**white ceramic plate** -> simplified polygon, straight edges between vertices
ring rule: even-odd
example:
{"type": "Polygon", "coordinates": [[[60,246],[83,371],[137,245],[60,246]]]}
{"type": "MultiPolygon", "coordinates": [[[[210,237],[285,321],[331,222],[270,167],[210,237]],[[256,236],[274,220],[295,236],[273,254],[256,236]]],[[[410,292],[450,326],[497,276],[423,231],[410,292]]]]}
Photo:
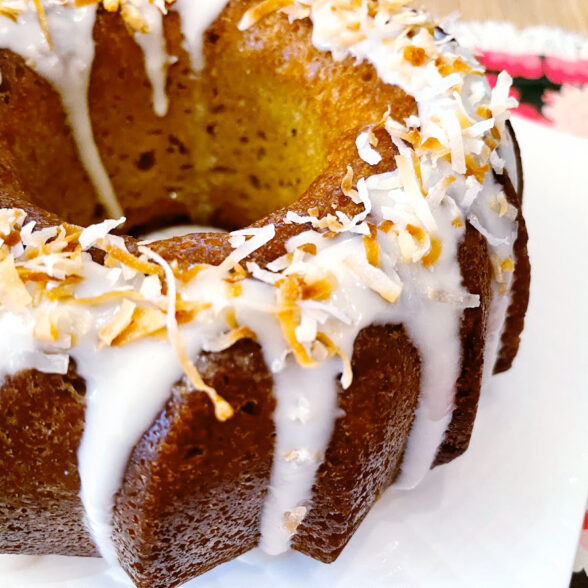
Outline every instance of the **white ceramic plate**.
{"type": "MultiPolygon", "coordinates": [[[[295,553],[271,560],[254,553],[219,567],[186,585],[195,588],[232,588],[249,585],[258,588],[319,587],[502,587],[564,588],[568,587],[588,489],[588,239],[588,142],[517,118],[514,123],[522,146],[526,178],[525,211],[531,237],[529,248],[533,267],[531,302],[520,352],[512,370],[493,379],[483,395],[469,451],[456,461],[432,471],[421,486],[411,492],[389,490],[373,509],[336,563],[326,566],[295,553]]],[[[27,587],[112,588],[128,585],[120,571],[107,570],[102,560],[52,557],[0,556],[0,587],[27,587]]]]}

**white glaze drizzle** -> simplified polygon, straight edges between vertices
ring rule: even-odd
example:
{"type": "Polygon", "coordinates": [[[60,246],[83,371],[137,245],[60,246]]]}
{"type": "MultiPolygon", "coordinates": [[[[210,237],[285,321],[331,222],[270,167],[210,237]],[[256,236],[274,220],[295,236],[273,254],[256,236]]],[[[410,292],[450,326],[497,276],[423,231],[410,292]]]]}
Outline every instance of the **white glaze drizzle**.
{"type": "MultiPolygon", "coordinates": [[[[123,213],[103,163],[94,138],[88,107],[88,89],[95,48],[92,35],[96,11],[96,4],[79,7],[56,0],[42,0],[47,16],[54,47],[50,48],[41,28],[33,0],[16,0],[13,4],[19,12],[16,22],[6,18],[0,18],[0,47],[7,48],[24,57],[31,66],[51,83],[59,94],[75,139],[80,159],[96,191],[97,197],[110,217],[119,217],[123,213]]],[[[167,68],[176,60],[167,54],[162,11],[165,11],[165,3],[154,3],[149,0],[128,0],[145,23],[145,31],[134,32],[134,38],[144,53],[145,69],[152,87],[152,102],[154,111],[160,118],[167,114],[169,102],[166,90],[167,68]]],[[[181,14],[182,30],[194,70],[198,71],[203,67],[202,34],[217,17],[226,4],[226,0],[208,0],[204,2],[189,0],[177,0],[172,6],[181,14]]]]}
{"type": "MultiPolygon", "coordinates": [[[[493,280],[492,285],[492,298],[488,320],[484,358],[484,364],[482,386],[486,386],[491,378],[501,347],[501,339],[504,331],[506,318],[512,299],[511,292],[513,277],[507,273],[505,283],[502,287],[493,280]]],[[[516,192],[520,191],[522,178],[519,177],[519,171],[514,141],[510,129],[505,134],[502,142],[498,149],[498,154],[505,164],[502,170],[506,170],[516,192]]],[[[497,173],[503,171],[497,168],[497,173]]]]}
{"type": "MultiPolygon", "coordinates": [[[[442,75],[433,59],[427,59],[423,65],[415,67],[406,60],[403,49],[408,46],[420,48],[429,54],[435,52],[453,54],[474,70],[480,70],[480,66],[471,53],[441,38],[438,42],[418,26],[429,21],[426,13],[407,10],[390,18],[385,8],[373,19],[368,18],[367,3],[357,10],[333,9],[337,2],[332,0],[320,0],[296,3],[308,8],[301,16],[310,16],[313,23],[313,43],[319,49],[331,52],[336,61],[351,55],[358,62],[367,61],[372,64],[383,81],[398,86],[416,99],[421,133],[435,137],[444,136],[443,125],[462,134],[456,114],[469,99],[474,104],[489,91],[486,81],[456,74],[442,75]],[[405,36],[409,26],[416,26],[418,32],[409,39],[405,36]],[[396,47],[392,49],[382,41],[395,39],[396,47]],[[460,98],[453,89],[465,82],[460,98]],[[441,126],[435,121],[436,117],[443,122],[441,126]]],[[[415,418],[400,476],[396,483],[400,487],[413,487],[424,477],[434,459],[450,420],[456,380],[460,363],[460,350],[457,342],[442,350],[448,354],[443,362],[437,362],[441,347],[434,345],[429,347],[411,332],[412,340],[417,342],[423,363],[421,400],[415,418]],[[431,398],[451,407],[442,417],[430,408],[431,398]]],[[[448,191],[467,216],[474,201],[477,205],[476,213],[496,226],[495,215],[489,212],[489,200],[495,196],[496,186],[493,180],[487,178],[483,187],[475,182],[460,181],[460,189],[448,191]],[[469,188],[478,192],[466,202],[462,197],[469,188]]],[[[469,152],[480,152],[474,134],[463,147],[449,136],[453,168],[445,174],[465,172],[464,155],[469,152]]],[[[495,255],[507,256],[512,254],[512,238],[500,247],[490,244],[495,255]]],[[[456,333],[454,341],[459,341],[458,318],[454,316],[448,331],[456,333]]],[[[497,302],[491,306],[499,311],[492,313],[493,318],[502,314],[504,303],[497,302]]],[[[507,97],[502,96],[497,102],[503,103],[507,97]]],[[[296,10],[289,14],[296,19],[296,10]]],[[[431,165],[422,159],[421,165],[431,165]]],[[[499,117],[504,111],[496,111],[499,117]]],[[[447,134],[443,143],[447,145],[447,134]]]]}
{"type": "Polygon", "coordinates": [[[167,71],[168,67],[174,60],[167,54],[166,43],[163,27],[163,15],[161,9],[147,0],[139,1],[135,0],[135,4],[145,22],[148,31],[134,33],[135,40],[144,52],[145,70],[149,78],[152,88],[152,102],[154,111],[157,116],[162,117],[167,114],[169,106],[169,99],[166,91],[167,71]]]}
{"type": "Polygon", "coordinates": [[[203,36],[208,27],[216,20],[227,3],[227,0],[209,0],[205,1],[185,0],[176,0],[172,5],[172,9],[179,13],[181,20],[181,28],[184,39],[184,45],[186,50],[190,55],[192,67],[195,72],[201,71],[205,65],[203,53],[204,40],[203,36]]]}
{"type": "Polygon", "coordinates": [[[86,407],[84,435],[78,451],[79,472],[81,481],[81,498],[85,509],[87,526],[100,553],[110,564],[117,564],[118,560],[112,539],[112,509],[130,453],[137,439],[148,429],[168,398],[173,384],[181,377],[182,369],[171,346],[165,343],[147,339],[129,347],[103,349],[98,354],[94,342],[83,343],[71,353],[77,364],[77,371],[86,380],[86,407]]]}
{"type": "Polygon", "coordinates": [[[54,46],[51,50],[41,29],[33,1],[22,3],[23,10],[16,21],[5,18],[0,18],[0,46],[9,49],[22,56],[28,64],[51,83],[60,95],[77,147],[80,158],[96,191],[98,197],[109,215],[115,217],[121,216],[122,212],[115,195],[109,178],[105,170],[95,143],[88,108],[88,86],[95,48],[92,36],[96,10],[96,5],[76,7],[53,0],[45,0],[44,4],[54,46]]]}
{"type": "MultiPolygon", "coordinates": [[[[460,177],[448,190],[444,205],[435,207],[410,198],[408,187],[399,183],[399,171],[367,178],[362,199],[367,212],[347,225],[349,229],[331,241],[317,238],[322,247],[314,258],[299,258],[294,269],[281,269],[281,276],[296,272],[309,276],[329,270],[335,272],[338,285],[328,305],[306,305],[302,310],[301,335],[319,327],[350,358],[357,333],[368,324],[403,323],[421,355],[422,382],[421,399],[399,482],[407,487],[416,484],[429,468],[451,417],[455,381],[459,370],[459,321],[463,309],[478,302],[462,290],[456,248],[463,232],[451,224],[456,207],[487,233],[492,250],[497,256],[512,252],[513,220],[489,213],[498,189],[488,173],[482,186],[460,177]],[[430,268],[403,262],[403,242],[378,234],[384,273],[402,285],[402,295],[396,304],[386,302],[358,276],[355,264],[365,254],[360,236],[367,230],[362,220],[369,214],[375,223],[395,214],[395,222],[411,222],[413,218],[442,237],[443,251],[437,263],[430,268]]],[[[337,383],[332,379],[341,364],[337,359],[324,360],[317,369],[303,368],[294,363],[272,310],[275,304],[275,288],[268,270],[250,268],[254,275],[244,281],[242,296],[229,299],[222,277],[237,258],[231,256],[232,261],[203,272],[181,292],[183,298],[210,302],[211,308],[182,329],[192,359],[203,349],[211,349],[227,327],[222,312],[232,306],[239,323],[257,332],[267,363],[275,374],[275,393],[278,405],[275,415],[277,438],[270,488],[262,519],[262,547],[277,554],[287,549],[293,531],[284,525],[284,515],[309,508],[315,474],[323,456],[336,418],[337,383]],[[320,396],[308,394],[308,376],[323,382],[320,396]]],[[[120,305],[110,304],[97,310],[89,309],[83,338],[67,352],[77,360],[79,373],[88,380],[88,417],[80,454],[82,494],[94,538],[105,558],[117,560],[111,539],[113,499],[122,479],[127,458],[143,431],[147,429],[166,400],[172,383],[181,377],[182,370],[168,343],[150,338],[120,349],[102,349],[97,346],[97,331],[120,310],[120,305]],[[151,399],[138,411],[132,410],[134,394],[115,394],[109,373],[117,374],[123,364],[126,378],[151,399]],[[165,358],[165,364],[156,371],[162,376],[155,386],[153,377],[143,379],[139,374],[154,357],[165,358]],[[117,419],[119,439],[103,442],[104,427],[111,428],[114,414],[127,415],[117,419]]],[[[377,31],[363,44],[340,47],[328,2],[316,2],[317,10],[312,14],[315,44],[340,59],[348,54],[371,61],[384,81],[398,84],[417,98],[422,133],[437,110],[452,112],[457,108],[451,79],[444,78],[427,65],[417,74],[383,48],[377,31]]],[[[80,289],[106,291],[125,284],[123,270],[114,281],[112,274],[89,265],[80,289]]],[[[197,35],[184,34],[196,70],[200,67],[202,33],[226,3],[208,4],[208,25],[200,21],[197,35]]],[[[433,185],[438,178],[461,171],[459,144],[452,143],[453,171],[443,161],[422,171],[427,183],[433,185]]],[[[178,0],[174,7],[181,13],[183,30],[202,13],[186,0],[178,0]]],[[[54,355],[55,349],[46,350],[34,340],[32,329],[17,340],[21,351],[40,349],[44,356],[54,355]]],[[[408,22],[421,23],[421,13],[414,13],[401,22],[385,23],[385,35],[399,35],[408,22]]],[[[2,361],[0,376],[16,373],[24,364],[2,361]]],[[[132,289],[141,289],[142,275],[130,278],[132,289]]],[[[487,95],[487,88],[472,85],[465,90],[487,95]]],[[[474,136],[465,151],[477,149],[474,136]]],[[[417,261],[426,251],[413,251],[417,261]]],[[[472,62],[471,55],[463,53],[463,60],[472,62]]],[[[254,232],[251,241],[265,236],[254,232]]],[[[431,137],[440,131],[430,126],[431,137]]],[[[234,235],[235,244],[245,236],[234,235]]],[[[505,101],[495,99],[497,109],[505,101]]],[[[309,233],[310,242],[318,240],[309,233]]]]}

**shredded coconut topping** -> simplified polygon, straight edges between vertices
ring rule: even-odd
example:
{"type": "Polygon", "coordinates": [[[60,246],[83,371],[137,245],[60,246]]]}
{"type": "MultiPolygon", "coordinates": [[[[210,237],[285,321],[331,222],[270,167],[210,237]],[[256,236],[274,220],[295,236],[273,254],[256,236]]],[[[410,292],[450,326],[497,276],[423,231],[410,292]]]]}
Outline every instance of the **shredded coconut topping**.
{"type": "MultiPolygon", "coordinates": [[[[438,232],[435,209],[451,209],[455,239],[462,235],[464,217],[486,236],[491,246],[512,242],[512,235],[494,235],[473,209],[483,187],[491,185],[490,170],[502,167],[496,151],[508,115],[510,79],[502,73],[492,93],[480,77],[481,67],[474,58],[436,28],[424,13],[407,8],[408,1],[350,2],[342,0],[265,0],[245,13],[238,27],[244,31],[275,11],[286,13],[291,20],[310,17],[314,24],[313,39],[318,46],[330,50],[336,60],[347,54],[372,62],[384,80],[410,87],[417,99],[418,113],[401,123],[387,115],[383,123],[397,150],[395,171],[355,180],[349,166],[341,183],[342,192],[363,209],[352,218],[339,209],[320,217],[314,209],[303,215],[288,211],[284,222],[311,226],[314,237],[264,268],[249,261],[244,268],[240,263],[275,237],[274,225],[235,231],[228,238],[234,250],[217,268],[196,268],[191,275],[179,277],[184,284],[212,274],[229,285],[228,298],[239,298],[243,291],[242,280],[256,281],[275,290],[274,312],[295,358],[302,366],[316,366],[317,319],[301,303],[311,300],[327,305],[337,286],[312,260],[322,237],[331,237],[330,247],[348,247],[348,241],[360,240],[364,254],[345,254],[341,260],[355,279],[393,305],[398,302],[404,288],[398,269],[404,263],[433,267],[443,252],[443,241],[438,232]],[[385,59],[378,55],[384,47],[385,59]]],[[[46,301],[57,301],[65,308],[109,305],[113,315],[96,335],[100,345],[120,345],[166,332],[195,388],[206,392],[216,402],[215,392],[203,383],[185,357],[177,323],[178,317],[196,321],[203,309],[215,305],[210,300],[191,300],[192,310],[180,312],[177,302],[188,302],[176,293],[176,275],[164,260],[143,246],[138,256],[128,251],[123,240],[109,233],[125,220],[109,220],[82,230],[68,225],[35,231],[34,222],[23,226],[25,213],[15,209],[0,212],[0,304],[11,311],[31,308],[39,318],[37,331],[44,341],[71,337],[72,344],[81,333],[61,333],[63,321],[57,325],[43,309],[46,301]],[[95,263],[87,252],[93,246],[107,253],[104,266],[95,263]]],[[[135,32],[145,32],[138,0],[102,0],[107,11],[120,11],[128,26],[135,32]]],[[[373,166],[383,159],[372,127],[358,134],[356,144],[360,157],[373,166]]],[[[26,0],[2,0],[0,14],[14,19],[26,6],[26,0]]],[[[236,328],[208,347],[219,350],[238,335],[254,338],[255,333],[236,328]]],[[[488,205],[501,216],[513,214],[500,190],[488,205]]],[[[443,301],[463,297],[461,293],[435,298],[443,301]]],[[[170,1],[155,4],[163,13],[170,1]]],[[[42,3],[36,0],[39,16],[43,20],[42,3]]],[[[506,270],[494,271],[498,283],[506,270]]]]}
{"type": "MultiPolygon", "coordinates": [[[[513,99],[509,97],[510,77],[502,73],[491,92],[478,61],[435,24],[426,13],[409,8],[409,0],[264,0],[245,12],[237,28],[246,31],[273,13],[285,14],[290,21],[307,18],[313,22],[313,44],[339,60],[349,56],[372,65],[385,83],[396,85],[415,98],[417,111],[403,122],[387,114],[383,120],[368,121],[355,140],[359,158],[373,166],[385,159],[396,162],[392,171],[355,178],[351,165],[341,170],[341,193],[356,205],[353,214],[335,208],[322,216],[316,207],[301,214],[288,210],[282,221],[307,228],[285,243],[287,253],[262,265],[250,259],[277,236],[274,224],[234,231],[227,237],[233,250],[217,267],[201,263],[182,270],[142,244],[135,252],[122,238],[110,233],[125,220],[109,220],[85,229],[66,224],[39,230],[20,209],[0,209],[0,318],[15,317],[32,326],[36,349],[27,351],[28,365],[54,373],[67,373],[70,354],[80,341],[91,342],[97,354],[112,348],[136,345],[149,338],[168,340],[191,388],[207,395],[219,420],[231,418],[234,409],[201,377],[189,352],[188,327],[202,331],[199,349],[219,353],[242,339],[258,340],[262,334],[246,321],[249,316],[264,316],[281,351],[267,363],[275,373],[293,366],[316,370],[335,361],[343,389],[353,384],[352,345],[364,319],[356,302],[364,297],[386,317],[414,323],[419,332],[419,314],[443,306],[448,325],[457,325],[463,309],[479,306],[480,299],[460,286],[457,247],[464,235],[466,221],[488,240],[497,294],[506,296],[514,268],[512,248],[516,233],[516,208],[509,203],[492,173],[502,173],[505,164],[498,152],[513,99]],[[394,148],[386,154],[375,133],[388,132],[394,148]],[[94,249],[104,252],[104,263],[94,261],[94,249]]],[[[101,0],[106,11],[118,11],[135,36],[149,33],[143,0],[101,0]]],[[[53,42],[43,7],[54,0],[0,0],[0,16],[15,20],[34,5],[48,46],[53,42]]],[[[441,400],[427,399],[439,433],[452,408],[451,383],[441,400]]],[[[282,512],[281,523],[289,538],[306,515],[307,507],[296,501],[282,512]]],[[[173,0],[156,0],[153,4],[163,15],[173,0]]],[[[421,459],[428,469],[434,454],[421,459]]],[[[282,461],[296,463],[300,452],[282,461]]],[[[311,420],[302,410],[300,420],[311,420]]]]}

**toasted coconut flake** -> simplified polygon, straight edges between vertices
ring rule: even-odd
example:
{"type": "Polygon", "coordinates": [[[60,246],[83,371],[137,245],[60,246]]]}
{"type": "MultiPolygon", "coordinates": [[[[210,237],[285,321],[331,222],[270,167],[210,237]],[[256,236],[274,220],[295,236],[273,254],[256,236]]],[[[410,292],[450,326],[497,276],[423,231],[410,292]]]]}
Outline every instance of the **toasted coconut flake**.
{"type": "Polygon", "coordinates": [[[379,245],[377,239],[377,235],[375,227],[372,226],[370,227],[371,233],[368,237],[364,235],[362,238],[364,247],[366,253],[366,257],[369,263],[375,267],[379,267],[379,245]]]}
{"type": "Polygon", "coordinates": [[[20,310],[32,304],[32,298],[18,274],[13,257],[10,253],[5,259],[0,262],[0,305],[7,307],[10,310],[20,310]]]}
{"type": "MultiPolygon", "coordinates": [[[[295,331],[295,336],[300,343],[313,343],[316,338],[318,325],[316,319],[307,312],[302,312],[300,323],[295,331]]],[[[317,359],[315,351],[311,344],[311,357],[315,360],[317,359]]]]}
{"type": "Polygon", "coordinates": [[[490,168],[489,164],[487,163],[483,165],[478,164],[475,157],[471,153],[466,156],[466,177],[472,176],[481,184],[483,184],[486,174],[489,172],[490,168]]]}
{"type": "Polygon", "coordinates": [[[63,375],[67,374],[69,365],[69,356],[66,354],[45,353],[40,351],[35,351],[27,354],[27,361],[29,368],[45,373],[52,374],[59,374],[63,375]]]}
{"type": "Polygon", "coordinates": [[[337,286],[337,282],[335,276],[329,271],[324,278],[308,283],[304,282],[302,286],[302,300],[326,300],[330,297],[332,292],[337,286]]]}
{"type": "Polygon", "coordinates": [[[124,346],[147,337],[154,336],[165,336],[165,331],[166,319],[165,315],[161,310],[149,307],[136,307],[132,317],[132,320],[126,328],[117,335],[112,344],[115,346],[124,346]]]}
{"type": "Polygon", "coordinates": [[[35,8],[36,9],[40,27],[46,40],[48,46],[50,50],[53,50],[53,43],[51,35],[49,28],[47,16],[43,5],[42,0],[34,0],[35,8]]]}
{"type": "Polygon", "coordinates": [[[447,132],[451,154],[451,160],[452,166],[455,172],[462,175],[466,173],[466,162],[462,131],[461,125],[455,113],[454,113],[448,111],[443,114],[443,120],[444,126],[447,132]]]}
{"type": "Polygon", "coordinates": [[[288,17],[290,22],[310,17],[311,11],[310,0],[299,0],[296,2],[294,2],[279,11],[285,13],[288,17]]]}
{"type": "Polygon", "coordinates": [[[410,137],[408,129],[402,124],[391,117],[387,117],[384,123],[384,128],[392,138],[399,138],[410,142],[410,137]]]}
{"type": "Polygon", "coordinates": [[[51,314],[43,312],[38,314],[35,323],[33,334],[36,339],[40,341],[53,343],[59,339],[59,332],[51,314]]]}
{"type": "Polygon", "coordinates": [[[259,249],[274,238],[275,234],[275,227],[272,223],[263,227],[251,229],[252,235],[250,239],[243,243],[227,256],[219,267],[219,271],[227,271],[259,249]]]}
{"type": "Polygon", "coordinates": [[[490,245],[495,246],[504,245],[509,243],[509,238],[501,238],[493,234],[485,227],[482,224],[476,215],[471,214],[468,216],[468,220],[472,226],[478,230],[486,239],[490,245]]]}
{"type": "Polygon", "coordinates": [[[25,7],[18,6],[14,6],[7,4],[5,0],[0,0],[0,16],[5,17],[10,19],[14,22],[17,22],[18,17],[23,11],[25,7]]]}
{"type": "Polygon", "coordinates": [[[73,298],[70,302],[80,305],[97,306],[123,298],[137,302],[141,302],[145,300],[143,295],[135,290],[127,289],[122,290],[112,290],[97,296],[89,297],[73,298]]]}
{"type": "Polygon", "coordinates": [[[425,199],[419,183],[411,160],[402,155],[395,156],[395,158],[402,185],[407,194],[410,198],[416,213],[428,232],[432,233],[436,231],[437,226],[428,204],[425,199]]]}
{"type": "Polygon", "coordinates": [[[347,256],[344,261],[345,265],[369,288],[381,296],[382,298],[391,303],[395,303],[399,300],[402,290],[402,284],[397,274],[391,277],[385,273],[380,269],[369,264],[365,258],[362,259],[358,256],[347,256]]]}
{"type": "Polygon", "coordinates": [[[382,161],[382,156],[372,147],[370,139],[371,131],[362,131],[356,139],[356,146],[361,159],[370,165],[376,165],[382,161]]]}
{"type": "Polygon", "coordinates": [[[296,329],[299,325],[300,321],[300,310],[297,304],[302,295],[302,288],[300,283],[300,279],[296,276],[288,276],[277,283],[278,291],[277,316],[282,332],[298,363],[303,367],[316,367],[316,363],[311,357],[307,349],[298,339],[296,335],[296,329]]]}
{"type": "Polygon", "coordinates": [[[331,356],[335,355],[340,357],[343,363],[344,369],[341,378],[341,382],[343,389],[347,389],[351,385],[353,378],[353,372],[350,359],[340,348],[336,346],[330,338],[324,332],[319,332],[317,335],[317,340],[325,346],[331,356]]]}
{"type": "Polygon", "coordinates": [[[422,257],[421,262],[424,267],[428,267],[434,265],[438,260],[441,254],[442,250],[442,244],[440,239],[436,237],[432,237],[431,242],[430,249],[428,253],[422,257]]]}
{"type": "Polygon", "coordinates": [[[200,302],[178,299],[176,302],[176,316],[178,324],[184,324],[190,322],[201,312],[210,308],[212,305],[207,302],[200,302]]]}
{"type": "Polygon", "coordinates": [[[353,187],[353,181],[354,173],[352,167],[347,164],[346,173],[341,182],[341,189],[344,195],[350,198],[355,204],[360,202],[357,191],[353,187]]]}
{"type": "Polygon", "coordinates": [[[124,0],[121,5],[120,13],[126,26],[131,32],[145,34],[149,32],[149,28],[147,23],[138,8],[129,2],[128,0],[124,0]]]}
{"type": "Polygon", "coordinates": [[[237,298],[241,296],[242,294],[242,284],[240,283],[232,283],[228,285],[228,294],[230,298],[237,298]]]}
{"type": "Polygon", "coordinates": [[[253,278],[265,283],[273,285],[279,280],[283,278],[281,275],[261,268],[257,263],[253,262],[247,262],[247,269],[251,274],[253,278]]]}
{"type": "Polygon", "coordinates": [[[303,244],[298,246],[298,249],[310,255],[315,256],[316,256],[317,252],[317,245],[314,243],[305,243],[303,244]]]}
{"type": "Polygon", "coordinates": [[[79,237],[78,241],[83,250],[85,251],[91,248],[99,241],[104,238],[114,229],[126,222],[126,217],[121,218],[116,220],[112,219],[108,219],[98,224],[95,224],[83,229],[79,237]]]}
{"type": "Polygon", "coordinates": [[[250,339],[257,342],[257,335],[249,328],[245,326],[242,326],[220,336],[218,339],[207,346],[208,351],[215,352],[220,352],[230,348],[239,341],[243,339],[250,339]]]}
{"type": "Polygon", "coordinates": [[[480,299],[479,295],[466,292],[457,294],[455,293],[429,288],[427,292],[429,299],[448,304],[463,309],[480,307],[480,299]]]}
{"type": "Polygon", "coordinates": [[[511,206],[508,202],[504,193],[502,191],[497,194],[496,199],[490,202],[490,208],[494,211],[501,217],[508,216],[506,217],[510,219],[515,221],[517,214],[516,208],[511,206]],[[511,209],[515,209],[512,211],[513,215],[511,213],[511,209]]]}
{"type": "Polygon", "coordinates": [[[55,226],[32,232],[36,224],[35,221],[25,224],[20,233],[20,237],[22,242],[27,249],[32,251],[27,251],[27,258],[30,258],[39,254],[39,250],[51,239],[57,237],[58,233],[58,228],[55,226]]]}
{"type": "Polygon", "coordinates": [[[76,287],[82,279],[78,276],[71,276],[67,278],[54,288],[46,289],[45,295],[50,300],[69,300],[74,296],[76,287]]]}
{"type": "Polygon", "coordinates": [[[292,260],[293,255],[292,251],[275,259],[271,262],[266,264],[267,269],[273,272],[278,272],[283,270],[287,268],[290,264],[292,260]]]}
{"type": "Polygon", "coordinates": [[[389,220],[385,220],[379,225],[378,229],[387,234],[388,233],[394,228],[395,224],[393,221],[389,220]]]}
{"type": "Polygon", "coordinates": [[[515,268],[514,260],[510,257],[508,257],[503,260],[501,264],[501,268],[502,272],[513,272],[515,268]]]}
{"type": "Polygon", "coordinates": [[[119,9],[121,0],[102,0],[103,6],[107,12],[117,12],[119,9]]]}
{"type": "Polygon", "coordinates": [[[512,83],[512,78],[507,72],[503,71],[498,75],[495,87],[493,88],[491,96],[490,109],[494,117],[498,116],[504,113],[511,104],[509,102],[509,94],[512,83]]]}
{"type": "Polygon", "coordinates": [[[440,74],[445,77],[454,74],[483,74],[483,70],[475,70],[461,59],[459,57],[452,59],[438,57],[435,62],[435,63],[440,74]]]}
{"type": "Polygon", "coordinates": [[[50,276],[43,272],[33,270],[27,267],[20,266],[16,267],[16,271],[23,282],[47,282],[50,280],[50,276]]]}
{"type": "Polygon", "coordinates": [[[207,268],[212,267],[208,264],[192,264],[188,269],[182,270],[177,268],[173,268],[175,277],[180,281],[185,284],[190,282],[202,271],[207,268]]]}
{"type": "Polygon", "coordinates": [[[136,304],[124,298],[119,309],[109,323],[99,331],[98,336],[101,343],[108,346],[112,344],[113,340],[121,334],[130,324],[136,307],[136,304]]]}
{"type": "Polygon", "coordinates": [[[145,246],[140,246],[139,251],[159,265],[164,273],[167,281],[169,303],[166,315],[166,323],[168,338],[173,346],[179,361],[189,381],[195,390],[205,392],[213,403],[216,418],[221,422],[233,417],[234,411],[231,406],[211,387],[206,384],[195,366],[188,357],[184,340],[179,331],[176,315],[176,283],[172,268],[163,258],[145,246]]]}
{"type": "Polygon", "coordinates": [[[272,13],[288,7],[293,4],[293,0],[265,0],[257,4],[245,12],[238,25],[239,31],[244,31],[251,27],[268,15],[272,13]]]}
{"type": "Polygon", "coordinates": [[[485,119],[471,125],[464,129],[464,135],[471,137],[481,137],[485,133],[489,131],[495,126],[495,121],[493,117],[489,119],[485,119]]]}
{"type": "Polygon", "coordinates": [[[294,534],[304,518],[307,512],[307,507],[303,506],[297,506],[291,510],[284,513],[284,518],[283,523],[285,528],[291,536],[294,534]]]}
{"type": "Polygon", "coordinates": [[[407,224],[406,229],[407,232],[418,241],[422,243],[426,240],[426,233],[421,227],[415,226],[411,224],[407,224]]]}
{"type": "Polygon", "coordinates": [[[426,63],[427,59],[426,51],[422,47],[418,47],[410,45],[404,48],[403,55],[404,59],[412,65],[416,67],[420,67],[426,63]]]}
{"type": "Polygon", "coordinates": [[[145,277],[139,291],[142,296],[147,300],[154,301],[158,300],[162,294],[162,285],[160,280],[157,275],[150,275],[145,277]]]}
{"type": "Polygon", "coordinates": [[[423,258],[430,250],[431,246],[431,242],[429,234],[424,231],[421,227],[410,224],[407,224],[405,230],[398,231],[398,242],[404,263],[415,263],[423,258]]]}
{"type": "Polygon", "coordinates": [[[0,239],[9,245],[14,245],[10,241],[10,237],[14,236],[18,238],[18,234],[23,231],[20,231],[26,217],[26,213],[21,209],[11,208],[13,209],[0,209],[0,239]]]}
{"type": "Polygon", "coordinates": [[[162,269],[159,265],[142,260],[122,249],[107,242],[103,242],[103,247],[112,259],[140,273],[151,275],[158,275],[163,277],[164,273],[162,269]]]}
{"type": "Polygon", "coordinates": [[[490,153],[489,161],[492,166],[493,170],[499,174],[503,174],[506,165],[506,161],[502,158],[501,158],[496,150],[495,150],[490,153]]]}

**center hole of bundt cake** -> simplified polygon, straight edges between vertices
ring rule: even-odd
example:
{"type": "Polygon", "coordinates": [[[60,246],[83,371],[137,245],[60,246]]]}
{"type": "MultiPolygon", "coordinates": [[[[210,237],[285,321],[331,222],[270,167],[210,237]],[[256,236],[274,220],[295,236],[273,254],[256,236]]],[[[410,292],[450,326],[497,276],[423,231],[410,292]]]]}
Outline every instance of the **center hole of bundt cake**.
{"type": "Polygon", "coordinates": [[[138,201],[129,197],[124,183],[116,190],[127,219],[125,231],[136,236],[179,225],[195,225],[223,230],[232,230],[241,228],[296,200],[324,168],[326,156],[322,144],[321,129],[311,127],[298,111],[293,114],[287,97],[282,99],[276,97],[263,102],[263,107],[248,111],[241,105],[220,103],[213,106],[198,126],[194,125],[189,141],[170,133],[165,140],[157,139],[152,150],[138,152],[134,157],[136,183],[144,186],[143,197],[138,201]],[[169,164],[175,171],[178,182],[164,183],[162,176],[169,175],[169,164]]]}
{"type": "Polygon", "coordinates": [[[171,132],[176,126],[176,120],[162,120],[161,134],[142,138],[152,147],[147,150],[136,150],[133,156],[133,183],[118,174],[112,175],[112,181],[128,222],[122,231],[138,236],[176,225],[195,225],[224,230],[234,230],[251,224],[275,210],[290,204],[300,196],[325,166],[324,131],[312,117],[307,116],[294,97],[273,95],[264,99],[256,98],[257,106],[225,96],[225,100],[213,100],[199,121],[189,119],[188,128],[184,133],[171,132]],[[135,198],[137,190],[142,195],[135,198]]]}
{"type": "Polygon", "coordinates": [[[118,174],[111,178],[128,221],[124,230],[136,235],[171,226],[192,224],[230,230],[241,228],[296,200],[326,166],[325,133],[311,107],[293,93],[274,90],[263,91],[263,83],[254,91],[250,88],[223,87],[226,80],[216,79],[216,86],[203,91],[202,103],[191,109],[195,116],[184,116],[182,121],[177,121],[173,110],[161,123],[161,133],[144,137],[141,143],[151,148],[134,149],[132,176],[137,187],[141,187],[142,198],[135,198],[128,188],[128,182],[118,174]]]}

